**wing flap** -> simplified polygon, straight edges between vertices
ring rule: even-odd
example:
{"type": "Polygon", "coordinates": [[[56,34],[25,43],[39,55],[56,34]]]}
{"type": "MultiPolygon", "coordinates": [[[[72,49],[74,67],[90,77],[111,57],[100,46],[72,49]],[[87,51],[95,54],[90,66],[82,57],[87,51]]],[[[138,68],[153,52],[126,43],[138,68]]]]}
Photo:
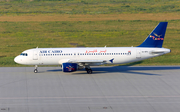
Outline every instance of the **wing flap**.
{"type": "Polygon", "coordinates": [[[103,63],[107,61],[105,60],[76,60],[73,62],[78,63],[103,63]]]}
{"type": "Polygon", "coordinates": [[[59,61],[59,64],[66,63],[104,63],[108,61],[104,60],[77,60],[67,59],[63,59],[59,61]]]}

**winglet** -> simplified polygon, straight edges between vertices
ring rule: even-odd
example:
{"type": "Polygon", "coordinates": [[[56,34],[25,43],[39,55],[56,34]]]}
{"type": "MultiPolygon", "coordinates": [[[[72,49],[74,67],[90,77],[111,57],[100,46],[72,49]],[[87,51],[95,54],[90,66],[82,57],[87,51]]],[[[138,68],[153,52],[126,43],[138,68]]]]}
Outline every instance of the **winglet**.
{"type": "Polygon", "coordinates": [[[156,47],[161,48],[162,47],[165,34],[168,22],[160,22],[156,27],[150,34],[142,44],[136,47],[156,47]]]}
{"type": "Polygon", "coordinates": [[[114,58],[108,61],[112,62],[110,63],[113,63],[114,58]]]}

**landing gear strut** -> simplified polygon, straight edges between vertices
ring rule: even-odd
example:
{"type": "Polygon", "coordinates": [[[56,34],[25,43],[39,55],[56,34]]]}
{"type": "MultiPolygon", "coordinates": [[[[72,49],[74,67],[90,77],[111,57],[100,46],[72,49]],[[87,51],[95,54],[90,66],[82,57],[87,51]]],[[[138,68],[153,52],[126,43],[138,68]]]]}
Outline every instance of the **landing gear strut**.
{"type": "Polygon", "coordinates": [[[38,73],[37,67],[39,66],[35,65],[34,73],[38,73]]]}
{"type": "Polygon", "coordinates": [[[89,66],[85,66],[85,70],[87,71],[87,74],[92,74],[92,70],[89,66]]]}

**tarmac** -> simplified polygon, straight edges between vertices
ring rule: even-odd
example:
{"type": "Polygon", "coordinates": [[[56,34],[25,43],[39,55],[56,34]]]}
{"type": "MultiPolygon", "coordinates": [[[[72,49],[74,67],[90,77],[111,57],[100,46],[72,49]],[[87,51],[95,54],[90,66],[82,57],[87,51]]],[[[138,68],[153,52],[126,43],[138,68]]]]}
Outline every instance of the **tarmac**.
{"type": "Polygon", "coordinates": [[[87,74],[85,70],[82,70],[70,73],[66,73],[62,72],[60,67],[39,67],[38,69],[39,73],[34,73],[34,67],[0,67],[0,112],[179,112],[180,108],[180,66],[110,66],[99,66],[97,67],[92,67],[93,74],[87,74]]]}

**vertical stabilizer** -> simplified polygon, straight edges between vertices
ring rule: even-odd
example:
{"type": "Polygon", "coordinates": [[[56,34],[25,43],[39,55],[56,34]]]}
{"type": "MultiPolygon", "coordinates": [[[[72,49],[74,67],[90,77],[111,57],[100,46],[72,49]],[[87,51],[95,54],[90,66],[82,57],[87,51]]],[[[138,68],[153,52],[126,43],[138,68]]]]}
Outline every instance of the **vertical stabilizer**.
{"type": "Polygon", "coordinates": [[[163,44],[165,34],[166,30],[166,29],[168,22],[160,22],[156,27],[150,34],[142,44],[136,47],[156,47],[161,48],[163,44]]]}

